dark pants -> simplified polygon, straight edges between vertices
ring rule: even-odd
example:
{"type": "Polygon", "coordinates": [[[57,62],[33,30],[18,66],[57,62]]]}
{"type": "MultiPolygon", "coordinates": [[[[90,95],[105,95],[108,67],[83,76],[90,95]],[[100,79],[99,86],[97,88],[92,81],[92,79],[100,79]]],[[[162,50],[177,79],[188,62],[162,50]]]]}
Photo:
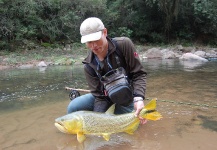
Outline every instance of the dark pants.
{"type": "MultiPolygon", "coordinates": [[[[93,111],[95,98],[91,93],[87,93],[89,94],[82,95],[76,98],[70,102],[67,108],[67,112],[68,114],[76,111],[84,110],[93,111]]],[[[117,114],[120,114],[129,113],[133,111],[134,107],[133,102],[128,106],[124,106],[118,105],[115,106],[115,112],[113,113],[117,114]]]]}

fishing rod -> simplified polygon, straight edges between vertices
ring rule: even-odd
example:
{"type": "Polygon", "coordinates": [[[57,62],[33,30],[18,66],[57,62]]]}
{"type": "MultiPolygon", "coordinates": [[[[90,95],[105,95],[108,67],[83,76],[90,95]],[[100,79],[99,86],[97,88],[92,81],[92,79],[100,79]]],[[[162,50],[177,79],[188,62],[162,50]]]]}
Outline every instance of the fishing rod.
{"type": "Polygon", "coordinates": [[[65,87],[65,90],[69,90],[70,91],[69,96],[70,100],[76,99],[75,98],[80,96],[80,95],[79,91],[80,92],[90,93],[91,91],[90,90],[82,89],[78,89],[67,87],[65,87]]]}
{"type": "Polygon", "coordinates": [[[64,88],[67,90],[71,90],[69,91],[75,90],[79,92],[85,92],[90,93],[91,91],[90,90],[82,89],[78,89],[67,87],[64,88]]]}
{"type": "MultiPolygon", "coordinates": [[[[171,103],[175,103],[181,105],[197,106],[208,107],[213,108],[217,108],[217,106],[215,106],[211,105],[213,106],[206,104],[193,103],[189,102],[180,102],[169,100],[159,100],[158,98],[158,101],[163,102],[171,103]]],[[[85,89],[78,89],[67,87],[65,87],[65,89],[70,91],[69,97],[71,101],[72,100],[77,97],[81,95],[80,94],[79,92],[89,93],[92,91],[85,89]]],[[[145,100],[149,100],[152,98],[145,98],[147,99],[143,99],[145,100]]]]}

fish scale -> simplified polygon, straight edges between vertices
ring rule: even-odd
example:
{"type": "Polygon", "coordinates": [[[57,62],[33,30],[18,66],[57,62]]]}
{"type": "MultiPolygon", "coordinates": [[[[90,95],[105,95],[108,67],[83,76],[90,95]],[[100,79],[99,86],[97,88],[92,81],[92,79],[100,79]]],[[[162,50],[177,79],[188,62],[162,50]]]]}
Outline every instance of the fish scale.
{"type": "MultiPolygon", "coordinates": [[[[116,115],[114,113],[114,105],[113,105],[104,113],[95,112],[91,111],[79,111],[60,117],[55,120],[55,125],[61,132],[71,134],[77,134],[77,140],[81,143],[86,139],[85,134],[100,135],[102,135],[104,139],[108,141],[110,139],[110,135],[113,133],[125,132],[129,134],[133,134],[133,133],[138,127],[140,122],[138,118],[139,117],[135,117],[134,112],[124,114],[116,115]]],[[[161,114],[160,113],[156,111],[156,99],[153,99],[142,109],[139,115],[141,117],[145,119],[152,120],[158,120],[162,118],[161,114]]]]}
{"type": "Polygon", "coordinates": [[[127,114],[119,116],[113,115],[103,115],[103,116],[99,114],[91,115],[89,114],[91,113],[87,113],[84,115],[80,116],[83,121],[84,122],[83,127],[84,132],[91,133],[113,133],[118,131],[119,132],[125,131],[128,126],[134,122],[136,118],[135,117],[133,114],[127,114]]]}

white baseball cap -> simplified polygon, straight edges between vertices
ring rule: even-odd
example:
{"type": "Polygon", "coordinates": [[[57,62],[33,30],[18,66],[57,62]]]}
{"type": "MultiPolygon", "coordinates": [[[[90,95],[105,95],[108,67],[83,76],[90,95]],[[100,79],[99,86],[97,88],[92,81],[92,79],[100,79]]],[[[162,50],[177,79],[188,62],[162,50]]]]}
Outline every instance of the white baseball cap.
{"type": "Polygon", "coordinates": [[[80,33],[82,37],[81,38],[81,43],[87,43],[85,42],[95,41],[100,39],[102,35],[102,30],[105,29],[103,22],[98,18],[94,17],[90,17],[83,21],[80,27],[80,33]]]}

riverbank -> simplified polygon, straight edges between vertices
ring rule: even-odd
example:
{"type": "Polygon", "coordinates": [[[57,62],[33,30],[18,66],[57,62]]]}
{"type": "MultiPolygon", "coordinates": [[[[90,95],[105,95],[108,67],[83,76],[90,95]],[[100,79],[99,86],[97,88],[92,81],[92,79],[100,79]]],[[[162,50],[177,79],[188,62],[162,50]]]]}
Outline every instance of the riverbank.
{"type": "MultiPolygon", "coordinates": [[[[67,46],[60,48],[48,48],[40,47],[35,49],[29,50],[22,50],[14,52],[0,51],[0,70],[12,68],[28,68],[37,66],[41,62],[45,62],[46,65],[68,65],[81,64],[82,61],[88,53],[88,51],[83,44],[78,46],[76,45],[72,46],[68,45],[67,46]]],[[[141,60],[148,58],[149,59],[155,58],[164,59],[172,59],[179,58],[183,56],[183,54],[189,53],[194,54],[200,57],[204,58],[208,58],[217,57],[217,48],[203,47],[184,47],[181,45],[159,47],[149,46],[139,46],[137,45],[136,47],[141,60]]]]}
{"type": "Polygon", "coordinates": [[[80,59],[83,59],[84,56],[87,55],[87,51],[84,46],[72,46],[56,48],[49,48],[39,47],[35,49],[27,50],[29,49],[20,50],[15,52],[1,51],[0,52],[0,70],[12,68],[32,67],[36,66],[42,61],[46,62],[47,65],[71,65],[77,62],[80,62],[80,59]]]}

